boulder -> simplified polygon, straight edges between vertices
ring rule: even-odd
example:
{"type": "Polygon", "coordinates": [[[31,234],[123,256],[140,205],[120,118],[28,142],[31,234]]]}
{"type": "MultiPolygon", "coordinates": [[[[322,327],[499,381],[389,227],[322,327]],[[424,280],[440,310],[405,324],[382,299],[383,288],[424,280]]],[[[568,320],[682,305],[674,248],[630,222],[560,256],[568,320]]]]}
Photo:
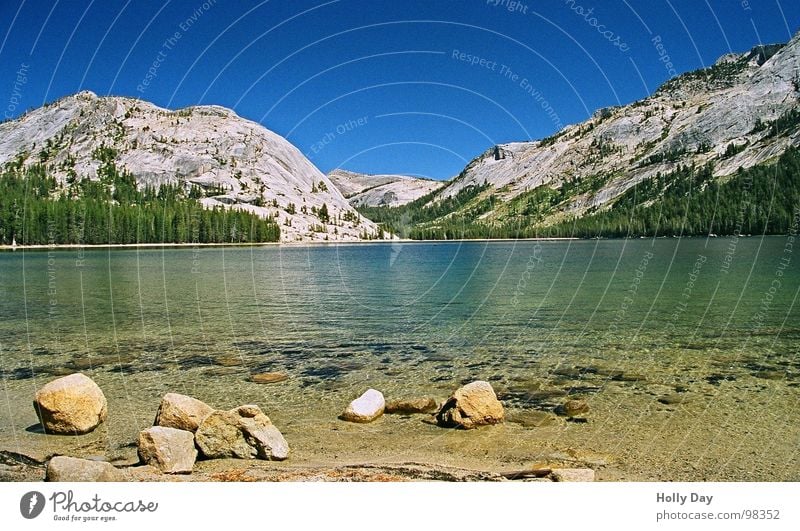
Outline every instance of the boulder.
{"type": "Polygon", "coordinates": [[[591,469],[552,469],[551,476],[554,481],[563,482],[591,482],[595,481],[595,472],[591,469]]]}
{"type": "Polygon", "coordinates": [[[582,400],[568,400],[554,409],[557,415],[569,417],[575,417],[586,413],[590,410],[588,404],[582,400]]]}
{"type": "Polygon", "coordinates": [[[175,393],[167,393],[162,399],[155,420],[154,425],[159,426],[173,428],[194,433],[205,418],[213,412],[213,408],[201,401],[189,396],[175,393]]]}
{"type": "Polygon", "coordinates": [[[46,433],[57,434],[84,434],[90,432],[107,418],[107,401],[102,391],[92,379],[80,373],[75,373],[50,382],[37,391],[34,400],[34,408],[46,433]]]}
{"type": "Polygon", "coordinates": [[[234,458],[249,459],[256,458],[270,460],[285,460],[289,453],[289,446],[282,434],[272,423],[268,417],[256,405],[244,405],[229,411],[215,411],[202,422],[195,435],[196,444],[206,458],[234,458]]]}
{"type": "Polygon", "coordinates": [[[248,444],[256,450],[256,456],[261,459],[270,460],[285,460],[289,453],[289,446],[282,434],[257,405],[244,405],[233,410],[239,417],[239,421],[248,444]]]}
{"type": "Polygon", "coordinates": [[[371,422],[383,415],[385,408],[385,400],[382,393],[373,389],[369,389],[358,398],[352,401],[340,416],[340,419],[351,422],[364,423],[371,422]]]}
{"type": "Polygon", "coordinates": [[[390,414],[405,414],[428,413],[432,413],[436,411],[438,406],[434,398],[426,397],[425,398],[421,398],[398,400],[392,400],[386,403],[385,409],[385,413],[390,414]]]}
{"type": "Polygon", "coordinates": [[[138,452],[141,462],[158,468],[165,473],[191,473],[197,456],[197,452],[194,442],[194,436],[191,432],[168,427],[154,426],[140,432],[138,439],[138,452]]]}
{"type": "Polygon", "coordinates": [[[485,425],[497,424],[504,420],[504,410],[491,385],[485,381],[474,381],[458,389],[443,405],[436,416],[437,422],[440,426],[466,429],[470,429],[485,425]]]}
{"type": "Polygon", "coordinates": [[[236,413],[229,411],[214,411],[200,425],[195,435],[196,443],[204,457],[212,459],[232,457],[246,459],[255,457],[255,450],[246,441],[239,424],[239,417],[236,413]]]}
{"type": "Polygon", "coordinates": [[[108,462],[90,460],[64,456],[55,456],[48,462],[46,473],[46,480],[53,482],[111,482],[120,480],[120,475],[118,470],[108,462]]]}

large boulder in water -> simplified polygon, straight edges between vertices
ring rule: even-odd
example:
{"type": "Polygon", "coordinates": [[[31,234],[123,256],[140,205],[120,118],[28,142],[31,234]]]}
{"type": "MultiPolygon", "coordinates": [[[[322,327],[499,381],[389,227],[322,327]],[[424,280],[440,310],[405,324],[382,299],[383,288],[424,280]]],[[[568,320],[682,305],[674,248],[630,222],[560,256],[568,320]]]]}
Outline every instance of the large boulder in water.
{"type": "Polygon", "coordinates": [[[84,434],[92,431],[107,418],[107,401],[101,389],[93,380],[81,373],[76,373],[50,382],[37,391],[34,400],[34,408],[46,433],[71,435],[84,434]]]}
{"type": "Polygon", "coordinates": [[[138,440],[138,454],[142,462],[156,467],[165,473],[191,473],[197,456],[194,436],[191,432],[168,427],[154,426],[140,432],[138,440]]]}
{"type": "Polygon", "coordinates": [[[282,434],[272,423],[270,419],[255,405],[244,405],[229,411],[215,411],[202,422],[195,435],[196,444],[206,458],[236,458],[249,459],[256,458],[270,460],[285,460],[289,453],[289,446],[282,434]]]}
{"type": "Polygon", "coordinates": [[[215,410],[210,406],[201,401],[189,396],[175,393],[168,393],[163,397],[158,410],[154,424],[158,426],[173,428],[188,431],[194,433],[206,417],[215,410]]]}
{"type": "Polygon", "coordinates": [[[497,424],[504,420],[504,410],[491,385],[485,381],[474,381],[458,389],[443,405],[436,416],[437,422],[440,426],[465,429],[470,429],[485,425],[497,424]]]}
{"type": "Polygon", "coordinates": [[[46,473],[46,480],[53,482],[112,482],[121,480],[119,472],[114,466],[107,462],[89,460],[65,456],[55,456],[48,463],[46,473]]]}
{"type": "Polygon", "coordinates": [[[340,419],[347,421],[361,423],[366,423],[371,422],[383,415],[385,408],[385,400],[382,393],[373,389],[369,389],[358,398],[352,401],[340,416],[340,419]]]}

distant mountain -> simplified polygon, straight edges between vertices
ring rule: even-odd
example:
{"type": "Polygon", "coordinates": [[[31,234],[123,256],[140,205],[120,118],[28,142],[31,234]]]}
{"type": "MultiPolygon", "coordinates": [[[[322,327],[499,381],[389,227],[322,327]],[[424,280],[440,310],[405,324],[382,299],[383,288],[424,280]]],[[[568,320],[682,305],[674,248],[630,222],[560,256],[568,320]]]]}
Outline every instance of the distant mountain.
{"type": "Polygon", "coordinates": [[[17,161],[26,166],[40,164],[62,184],[86,179],[97,180],[103,161],[99,153],[110,154],[116,167],[133,175],[139,188],[169,183],[202,191],[200,201],[204,206],[240,209],[265,217],[272,216],[279,225],[283,242],[319,240],[355,240],[380,236],[376,225],[358,214],[329,179],[285,139],[254,122],[239,117],[231,110],[215,106],[201,106],[171,111],[140,100],[121,97],[99,97],[90,92],[81,92],[32,111],[15,120],[0,124],[0,165],[17,161]]]}
{"type": "Polygon", "coordinates": [[[445,182],[400,175],[374,175],[362,174],[338,169],[327,174],[330,179],[354,207],[395,207],[407,204],[443,187],[445,182]]]}
{"type": "MultiPolygon", "coordinates": [[[[772,164],[791,147],[800,144],[800,34],[784,45],[759,46],[746,53],[725,55],[711,67],[677,76],[660,87],[653,95],[630,105],[600,109],[587,121],[566,127],[551,137],[536,141],[512,143],[494,146],[470,162],[461,174],[428,199],[427,205],[414,205],[415,213],[406,212],[401,216],[416,227],[415,237],[498,236],[568,233],[570,225],[580,220],[644,201],[654,204],[679,192],[678,182],[699,185],[699,190],[729,182],[740,169],[772,164]],[[702,179],[690,171],[681,173],[685,167],[708,170],[702,179]]],[[[400,213],[369,215],[379,221],[401,218],[400,213]]],[[[706,213],[710,221],[715,212],[706,213]]]]}

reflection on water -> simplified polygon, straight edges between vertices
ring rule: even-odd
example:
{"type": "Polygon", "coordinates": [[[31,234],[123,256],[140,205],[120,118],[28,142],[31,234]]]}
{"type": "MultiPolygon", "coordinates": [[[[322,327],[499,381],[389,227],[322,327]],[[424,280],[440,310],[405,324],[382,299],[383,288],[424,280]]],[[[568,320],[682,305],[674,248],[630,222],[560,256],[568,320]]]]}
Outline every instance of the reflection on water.
{"type": "MultiPolygon", "coordinates": [[[[800,321],[795,303],[800,285],[800,268],[785,237],[739,239],[733,251],[729,239],[391,244],[289,247],[117,250],[0,253],[0,344],[7,405],[0,417],[0,437],[10,441],[36,420],[29,402],[34,389],[52,377],[82,370],[98,381],[123,418],[109,421],[109,438],[128,441],[150,419],[161,394],[168,391],[186,392],[225,408],[253,400],[264,404],[274,418],[293,419],[305,427],[296,437],[300,444],[329,432],[337,409],[369,385],[390,396],[434,395],[442,398],[462,383],[478,378],[490,381],[511,413],[552,409],[568,397],[583,397],[594,405],[588,426],[569,426],[557,437],[614,450],[613,437],[634,447],[631,459],[651,451],[670,423],[699,432],[689,440],[668,441],[706,460],[710,436],[726,452],[740,452],[739,446],[758,445],[752,428],[744,442],[740,425],[714,429],[714,424],[739,416],[751,423],[769,413],[773,429],[788,429],[800,382],[800,321]],[[250,373],[284,372],[289,380],[263,386],[247,380],[250,373]]],[[[668,467],[674,451],[652,466],[668,467]]],[[[765,423],[765,444],[776,445],[765,423]]],[[[797,479],[797,457],[788,473],[797,479]]],[[[529,436],[538,427],[508,437],[529,436]]]]}

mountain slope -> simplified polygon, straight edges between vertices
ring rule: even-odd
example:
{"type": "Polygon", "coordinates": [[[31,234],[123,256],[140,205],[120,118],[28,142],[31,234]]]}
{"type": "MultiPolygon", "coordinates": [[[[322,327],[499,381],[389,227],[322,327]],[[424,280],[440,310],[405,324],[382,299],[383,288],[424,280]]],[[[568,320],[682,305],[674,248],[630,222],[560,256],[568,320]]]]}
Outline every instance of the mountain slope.
{"type": "Polygon", "coordinates": [[[453,223],[482,225],[488,228],[514,227],[518,228],[547,227],[583,217],[608,208],[624,194],[639,183],[660,183],[661,189],[651,193],[649,201],[655,201],[672,184],[667,180],[655,178],[675,172],[682,166],[702,167],[711,163],[714,178],[724,181],[740,169],[772,162],[789,148],[800,143],[800,40],[800,34],[785,45],[760,46],[747,53],[726,55],[711,67],[679,76],[666,83],[648,98],[623,107],[599,109],[587,122],[569,126],[548,139],[495,146],[471,161],[461,174],[431,198],[429,206],[448,200],[455,208],[439,218],[420,225],[427,237],[436,237],[437,229],[453,223]]]}
{"type": "Polygon", "coordinates": [[[166,182],[188,188],[196,186],[204,190],[200,201],[207,207],[235,208],[274,218],[281,225],[281,241],[352,240],[378,236],[378,228],[354,210],[327,177],[286,140],[256,123],[243,119],[230,110],[215,106],[202,106],[170,111],[140,100],[120,97],[99,97],[89,92],[81,92],[35,110],[16,120],[0,124],[0,164],[21,159],[26,166],[41,162],[60,183],[97,178],[102,163],[97,152],[112,153],[116,166],[133,174],[139,186],[157,187],[166,182]]]}
{"type": "Polygon", "coordinates": [[[374,175],[362,174],[338,169],[327,174],[330,179],[354,207],[396,207],[409,203],[443,187],[445,182],[400,175],[374,175]]]}

